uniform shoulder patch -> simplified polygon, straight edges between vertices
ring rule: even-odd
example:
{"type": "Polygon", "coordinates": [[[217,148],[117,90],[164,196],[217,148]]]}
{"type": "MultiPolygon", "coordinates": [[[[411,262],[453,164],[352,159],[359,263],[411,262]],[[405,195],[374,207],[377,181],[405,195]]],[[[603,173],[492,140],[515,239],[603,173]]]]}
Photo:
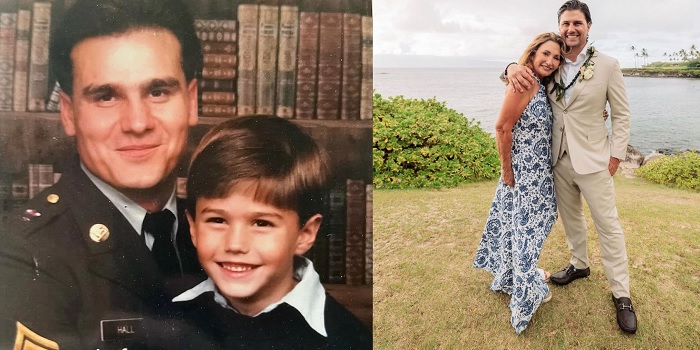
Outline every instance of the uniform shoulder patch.
{"type": "Polygon", "coordinates": [[[41,336],[19,322],[16,322],[17,328],[17,333],[13,350],[59,350],[59,347],[57,343],[47,338],[41,336]]]}

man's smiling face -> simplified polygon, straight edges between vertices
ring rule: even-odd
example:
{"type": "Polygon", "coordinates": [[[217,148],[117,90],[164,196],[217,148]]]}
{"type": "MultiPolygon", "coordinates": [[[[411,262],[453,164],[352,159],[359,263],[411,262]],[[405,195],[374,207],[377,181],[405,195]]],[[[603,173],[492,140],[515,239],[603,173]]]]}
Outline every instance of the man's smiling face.
{"type": "Polygon", "coordinates": [[[564,38],[567,45],[575,52],[579,52],[586,45],[589,29],[590,31],[591,24],[586,21],[586,18],[583,12],[579,10],[567,10],[562,13],[559,19],[559,25],[560,35],[564,38]]]}

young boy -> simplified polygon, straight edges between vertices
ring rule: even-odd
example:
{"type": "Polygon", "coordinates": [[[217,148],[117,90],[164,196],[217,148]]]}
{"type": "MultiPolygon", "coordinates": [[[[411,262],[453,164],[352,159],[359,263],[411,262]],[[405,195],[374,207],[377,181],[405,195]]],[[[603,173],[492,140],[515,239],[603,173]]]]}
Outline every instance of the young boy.
{"type": "Polygon", "coordinates": [[[206,134],[193,154],[187,186],[187,206],[191,237],[201,264],[210,278],[173,299],[198,326],[226,348],[285,349],[372,349],[371,332],[324,290],[311,261],[301,256],[312,247],[322,220],[323,200],[329,176],[328,167],[321,151],[311,138],[286,119],[269,116],[240,117],[221,123],[206,134]]]}

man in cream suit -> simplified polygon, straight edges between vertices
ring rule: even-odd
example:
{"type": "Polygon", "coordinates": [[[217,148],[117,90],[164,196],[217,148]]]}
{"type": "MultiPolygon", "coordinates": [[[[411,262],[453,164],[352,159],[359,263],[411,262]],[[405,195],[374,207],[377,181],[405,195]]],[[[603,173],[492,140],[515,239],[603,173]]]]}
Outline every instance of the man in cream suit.
{"type": "MultiPolygon", "coordinates": [[[[571,49],[556,78],[547,88],[554,115],[552,147],[555,186],[558,208],[564,225],[569,249],[572,255],[568,266],[551,276],[551,282],[560,285],[565,285],[579,278],[587,277],[590,273],[586,242],[587,232],[581,196],[586,199],[597,230],[601,247],[601,258],[612,293],[619,327],[627,333],[636,333],[637,321],[630,297],[628,261],[623,233],[617,214],[613,178],[621,160],[625,158],[630,130],[630,113],[622,74],[617,60],[595,50],[588,40],[588,32],[593,24],[587,4],[576,0],[569,0],[558,10],[558,17],[560,34],[571,49]],[[608,136],[605,119],[601,118],[607,103],[611,106],[612,137],[608,136]]],[[[504,74],[513,89],[528,89],[534,81],[531,71],[525,67],[509,65],[504,74]]]]}

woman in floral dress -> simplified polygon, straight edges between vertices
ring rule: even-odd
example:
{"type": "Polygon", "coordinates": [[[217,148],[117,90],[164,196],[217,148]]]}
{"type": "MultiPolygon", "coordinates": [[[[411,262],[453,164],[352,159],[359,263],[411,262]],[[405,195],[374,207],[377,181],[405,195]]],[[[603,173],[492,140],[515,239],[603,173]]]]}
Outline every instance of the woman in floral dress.
{"type": "Polygon", "coordinates": [[[549,300],[551,296],[544,271],[537,269],[537,264],[543,244],[557,218],[551,161],[551,142],[552,112],[546,93],[546,86],[552,75],[558,68],[563,58],[564,44],[560,36],[554,33],[543,33],[533,39],[517,63],[528,67],[534,72],[538,86],[521,93],[508,88],[496,125],[496,137],[501,163],[502,172],[473,266],[490,272],[495,276],[490,288],[495,291],[510,294],[511,323],[518,335],[523,331],[541,303],[549,300]]]}

